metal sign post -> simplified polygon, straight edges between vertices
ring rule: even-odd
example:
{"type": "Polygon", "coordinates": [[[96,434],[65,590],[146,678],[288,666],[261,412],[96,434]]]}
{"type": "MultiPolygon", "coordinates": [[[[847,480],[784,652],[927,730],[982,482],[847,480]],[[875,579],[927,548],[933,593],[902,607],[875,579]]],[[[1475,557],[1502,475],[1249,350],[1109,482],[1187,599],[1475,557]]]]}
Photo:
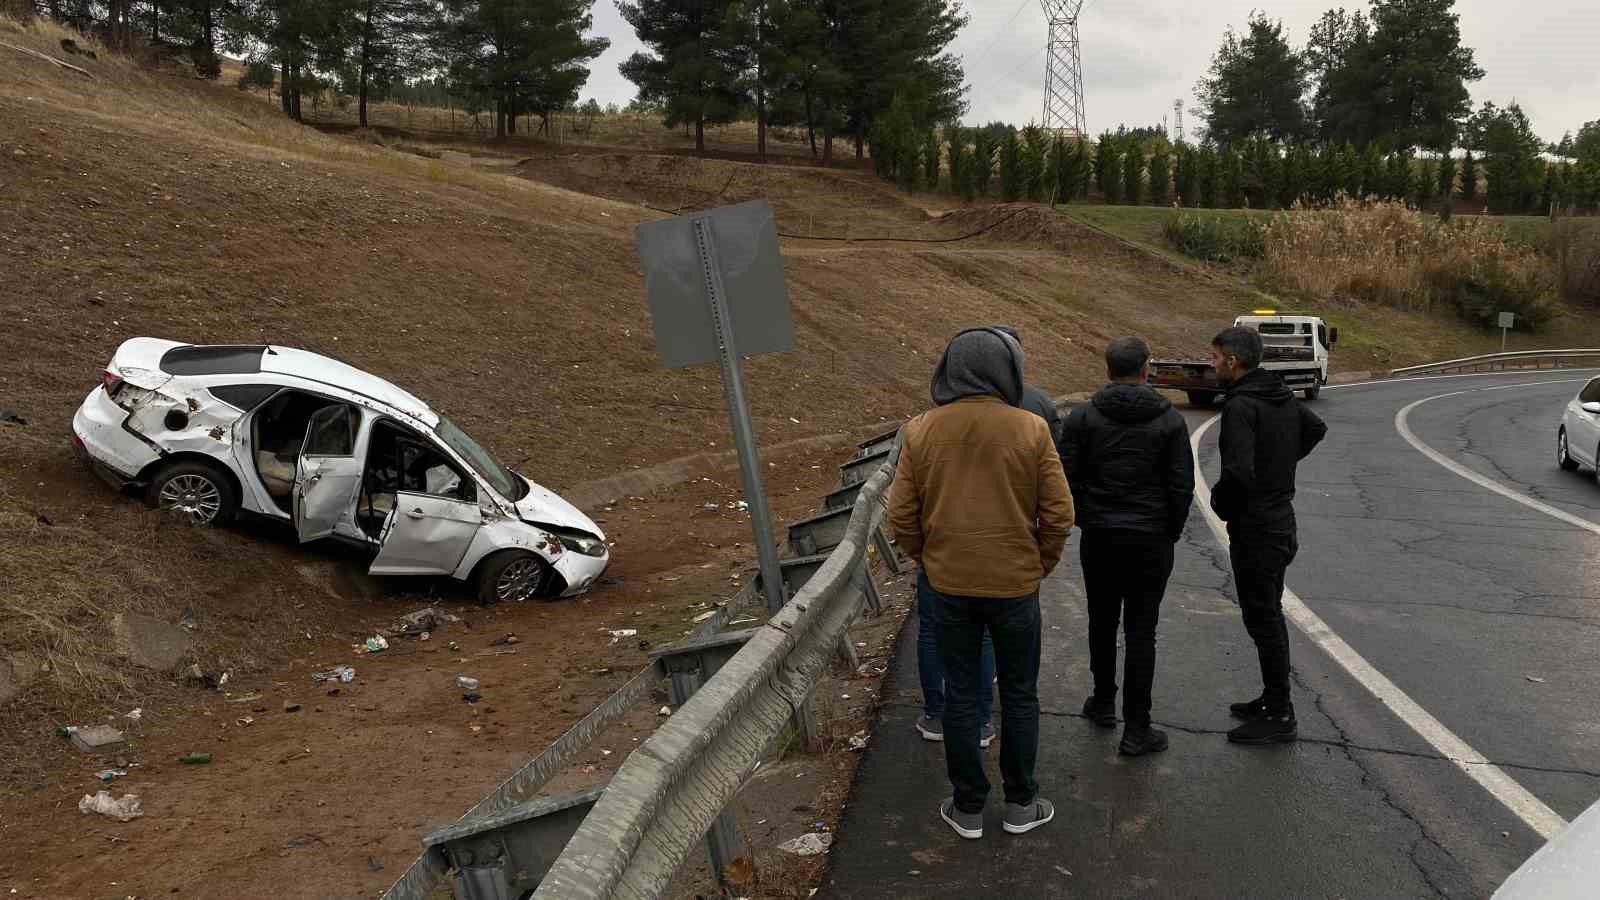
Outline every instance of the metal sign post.
{"type": "Polygon", "coordinates": [[[793,330],[771,207],[763,200],[645,224],[636,229],[658,350],[669,368],[718,360],[721,366],[728,410],[739,461],[742,485],[749,508],[768,610],[775,613],[787,601],[742,378],[742,354],[792,350],[793,330]]]}
{"type": "Polygon", "coordinates": [[[1502,352],[1505,352],[1507,347],[1507,336],[1508,330],[1514,327],[1515,318],[1515,314],[1511,312],[1500,312],[1498,316],[1498,324],[1502,331],[1502,352]]]}

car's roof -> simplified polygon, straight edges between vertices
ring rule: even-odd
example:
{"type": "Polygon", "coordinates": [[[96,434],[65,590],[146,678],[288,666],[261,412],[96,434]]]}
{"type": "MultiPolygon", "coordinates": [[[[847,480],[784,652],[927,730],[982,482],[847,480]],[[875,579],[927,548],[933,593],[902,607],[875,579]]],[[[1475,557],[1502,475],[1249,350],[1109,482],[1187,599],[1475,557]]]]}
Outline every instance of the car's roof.
{"type": "Polygon", "coordinates": [[[339,388],[359,394],[390,406],[421,420],[431,427],[437,425],[439,417],[425,402],[388,381],[342,362],[313,352],[273,345],[268,348],[261,361],[261,371],[291,376],[339,388]]]}
{"type": "Polygon", "coordinates": [[[174,377],[236,377],[242,380],[263,375],[286,376],[359,395],[408,415],[431,428],[437,426],[440,417],[425,402],[388,381],[335,359],[309,351],[273,345],[192,345],[151,338],[133,338],[120,347],[114,363],[159,369],[174,377]]]}

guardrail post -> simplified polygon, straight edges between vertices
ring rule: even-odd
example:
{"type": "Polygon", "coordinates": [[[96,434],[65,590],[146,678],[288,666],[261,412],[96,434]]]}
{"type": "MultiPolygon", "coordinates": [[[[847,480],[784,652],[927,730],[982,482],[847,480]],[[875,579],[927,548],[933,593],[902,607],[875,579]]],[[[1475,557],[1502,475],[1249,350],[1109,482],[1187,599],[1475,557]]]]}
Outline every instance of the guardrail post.
{"type": "MultiPolygon", "coordinates": [[[[670,700],[674,707],[680,707],[740,649],[759,629],[746,629],[691,639],[652,651],[651,656],[660,660],[669,676],[670,686],[670,700]]],[[[740,855],[736,815],[732,808],[724,808],[705,834],[710,865],[720,887],[725,884],[725,867],[740,855]]]]}

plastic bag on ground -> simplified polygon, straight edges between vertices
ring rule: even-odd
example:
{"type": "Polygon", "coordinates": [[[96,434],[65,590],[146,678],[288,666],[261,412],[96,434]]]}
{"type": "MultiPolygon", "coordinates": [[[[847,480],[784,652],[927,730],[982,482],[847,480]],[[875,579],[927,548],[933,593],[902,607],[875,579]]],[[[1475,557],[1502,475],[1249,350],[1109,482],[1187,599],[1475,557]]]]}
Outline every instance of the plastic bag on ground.
{"type": "Polygon", "coordinates": [[[139,797],[134,794],[127,794],[119,800],[114,798],[109,791],[102,790],[93,795],[84,795],[78,804],[81,813],[98,813],[125,822],[144,815],[139,797]]]}

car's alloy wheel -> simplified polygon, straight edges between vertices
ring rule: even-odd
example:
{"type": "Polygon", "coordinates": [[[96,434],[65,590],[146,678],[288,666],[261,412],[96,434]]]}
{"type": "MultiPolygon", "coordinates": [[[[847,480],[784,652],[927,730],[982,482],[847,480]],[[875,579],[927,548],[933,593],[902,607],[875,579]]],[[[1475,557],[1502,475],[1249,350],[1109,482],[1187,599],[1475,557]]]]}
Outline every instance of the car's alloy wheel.
{"type": "Polygon", "coordinates": [[[189,524],[200,526],[208,525],[216,520],[223,507],[223,493],[214,480],[203,475],[192,473],[184,473],[167,480],[161,488],[158,498],[158,508],[165,512],[173,513],[189,524]]]}
{"type": "Polygon", "coordinates": [[[1570,453],[1567,436],[1565,430],[1558,430],[1558,441],[1557,460],[1559,468],[1566,471],[1573,471],[1579,467],[1577,461],[1573,459],[1570,453]]]}
{"type": "Polygon", "coordinates": [[[530,556],[524,556],[514,560],[501,571],[495,585],[495,596],[500,602],[525,600],[534,596],[542,584],[544,570],[538,560],[530,556]]]}

